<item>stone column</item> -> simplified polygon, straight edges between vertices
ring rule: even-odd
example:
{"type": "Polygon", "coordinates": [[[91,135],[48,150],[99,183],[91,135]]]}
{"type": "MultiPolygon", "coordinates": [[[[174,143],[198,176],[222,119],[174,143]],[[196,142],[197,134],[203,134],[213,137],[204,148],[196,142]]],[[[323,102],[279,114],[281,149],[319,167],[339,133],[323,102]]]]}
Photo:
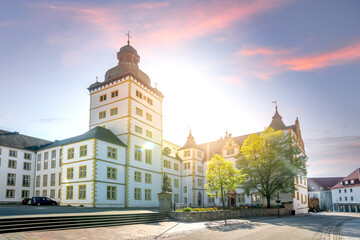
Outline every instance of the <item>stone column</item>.
{"type": "Polygon", "coordinates": [[[159,207],[159,211],[160,213],[169,212],[171,211],[171,201],[172,193],[166,192],[158,193],[159,207]]]}
{"type": "Polygon", "coordinates": [[[349,212],[352,212],[351,208],[351,204],[348,205],[349,209],[349,212]]]}
{"type": "Polygon", "coordinates": [[[343,212],[346,212],[345,207],[346,209],[346,205],[343,205],[343,212]]]}
{"type": "Polygon", "coordinates": [[[355,211],[358,212],[359,212],[359,205],[356,204],[355,207],[355,211]]]}

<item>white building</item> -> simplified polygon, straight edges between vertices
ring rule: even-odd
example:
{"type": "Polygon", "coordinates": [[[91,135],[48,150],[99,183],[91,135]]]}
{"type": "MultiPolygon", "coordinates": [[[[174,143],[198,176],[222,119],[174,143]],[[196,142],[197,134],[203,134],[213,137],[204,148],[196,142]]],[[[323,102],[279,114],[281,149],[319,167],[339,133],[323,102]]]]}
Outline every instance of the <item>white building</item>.
{"type": "Polygon", "coordinates": [[[332,195],[333,211],[342,212],[360,212],[360,168],[358,168],[348,176],[344,178],[331,188],[332,195]]]}
{"type": "MultiPolygon", "coordinates": [[[[247,135],[237,137],[233,137],[229,134],[217,141],[197,145],[193,137],[190,133],[186,143],[183,148],[162,139],[162,109],[163,95],[158,89],[151,86],[150,78],[138,68],[140,58],[136,51],[128,42],[117,54],[118,64],[106,72],[104,80],[90,85],[88,89],[90,93],[90,112],[89,131],[79,136],[50,143],[44,140],[33,145],[42,145],[27,151],[31,154],[32,170],[30,177],[30,189],[26,196],[46,196],[59,201],[61,205],[67,205],[97,207],[113,206],[120,207],[158,207],[157,195],[161,190],[162,175],[166,173],[170,178],[173,191],[173,202],[185,205],[199,206],[216,204],[220,205],[219,198],[211,198],[207,195],[204,187],[207,163],[216,152],[235,164],[235,157],[247,135]]],[[[293,196],[287,195],[282,196],[282,201],[293,202],[294,210],[299,213],[307,211],[307,193],[305,176],[299,176],[295,182],[297,190],[293,196]]],[[[298,120],[292,126],[285,126],[277,110],[270,125],[274,129],[288,131],[294,136],[295,142],[305,154],[298,120]]],[[[250,196],[246,196],[241,189],[236,189],[226,200],[228,205],[263,204],[259,193],[254,192],[250,196]]],[[[5,174],[12,174],[12,169],[6,166],[0,170],[5,174]]],[[[0,192],[11,196],[12,192],[5,186],[0,192]]],[[[14,202],[20,200],[19,194],[15,194],[14,202]]],[[[20,191],[20,185],[15,184],[16,191],[20,191]]],[[[9,175],[8,181],[13,181],[13,176],[9,175]]]]}

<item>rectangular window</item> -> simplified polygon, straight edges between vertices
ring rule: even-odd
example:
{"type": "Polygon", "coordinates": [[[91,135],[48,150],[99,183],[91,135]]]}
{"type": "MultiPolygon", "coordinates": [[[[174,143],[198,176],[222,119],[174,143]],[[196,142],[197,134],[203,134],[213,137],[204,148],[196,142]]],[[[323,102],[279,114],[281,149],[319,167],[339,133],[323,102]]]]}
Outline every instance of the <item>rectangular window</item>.
{"type": "Polygon", "coordinates": [[[8,168],[11,168],[16,169],[16,165],[17,165],[15,160],[8,160],[8,168]]]}
{"type": "Polygon", "coordinates": [[[60,149],[59,158],[59,166],[61,166],[62,156],[62,149],[60,149]]]}
{"type": "Polygon", "coordinates": [[[210,196],[209,194],[208,196],[208,202],[209,204],[213,204],[215,202],[215,198],[210,196]]]}
{"type": "Polygon", "coordinates": [[[26,170],[31,170],[31,163],[28,162],[24,162],[23,165],[23,169],[26,170]]]}
{"type": "Polygon", "coordinates": [[[44,169],[48,169],[48,154],[49,156],[48,152],[45,152],[44,155],[44,169]]]}
{"type": "Polygon", "coordinates": [[[135,153],[134,151],[135,156],[135,160],[138,161],[142,161],[142,148],[139,146],[135,146],[135,153]]]}
{"type": "Polygon", "coordinates": [[[46,174],[44,175],[43,176],[43,187],[46,187],[47,185],[48,179],[48,175],[46,174]]]}
{"type": "Polygon", "coordinates": [[[149,98],[147,98],[147,102],[151,105],[153,105],[153,100],[149,98]]]}
{"type": "Polygon", "coordinates": [[[187,186],[184,186],[184,193],[187,193],[187,186]]]}
{"type": "Polygon", "coordinates": [[[179,180],[178,179],[174,179],[174,187],[178,188],[179,186],[179,180]]]}
{"type": "Polygon", "coordinates": [[[174,194],[174,203],[179,203],[179,194],[174,194]]]}
{"type": "Polygon", "coordinates": [[[87,166],[85,165],[81,166],[79,168],[79,178],[86,178],[87,174],[87,166]]]}
{"type": "Polygon", "coordinates": [[[145,200],[151,200],[151,189],[145,189],[145,200]]]}
{"type": "Polygon", "coordinates": [[[13,150],[9,150],[9,156],[12,157],[17,157],[17,151],[13,150]]]}
{"type": "Polygon", "coordinates": [[[137,182],[141,182],[142,179],[141,178],[142,175],[141,172],[135,171],[134,174],[134,181],[137,182]]]}
{"type": "Polygon", "coordinates": [[[297,200],[299,200],[299,192],[296,192],[297,196],[297,200]]]}
{"type": "Polygon", "coordinates": [[[117,159],[117,150],[116,148],[108,147],[107,148],[107,157],[113,159],[117,159]]]}
{"type": "Polygon", "coordinates": [[[111,98],[117,97],[118,95],[118,90],[111,92],[111,98]]]}
{"type": "Polygon", "coordinates": [[[87,145],[82,145],[84,146],[80,146],[80,157],[88,156],[87,155],[87,145]]]}
{"type": "Polygon", "coordinates": [[[56,166],[56,158],[52,158],[51,161],[51,168],[55,168],[56,166]]]}
{"type": "Polygon", "coordinates": [[[51,175],[51,179],[50,184],[51,186],[55,186],[56,182],[54,181],[56,181],[56,177],[55,173],[52,173],[51,175]]]}
{"type": "Polygon", "coordinates": [[[190,157],[190,150],[186,150],[185,152],[184,150],[184,157],[190,157]]]}
{"type": "Polygon", "coordinates": [[[81,200],[85,200],[86,198],[86,185],[79,185],[79,197],[77,197],[81,200]]]}
{"type": "Polygon", "coordinates": [[[71,168],[67,168],[67,179],[73,179],[74,175],[73,172],[74,174],[74,169],[72,166],[71,168]]]}
{"type": "Polygon", "coordinates": [[[2,155],[2,148],[0,148],[0,155],[2,155]]]}
{"type": "Polygon", "coordinates": [[[148,113],[146,113],[146,118],[147,120],[152,121],[152,115],[148,113]]]}
{"type": "Polygon", "coordinates": [[[109,179],[116,180],[117,178],[117,170],[116,168],[108,167],[107,168],[107,179],[109,179]]]}
{"type": "Polygon", "coordinates": [[[226,151],[226,155],[233,155],[234,153],[234,148],[230,148],[232,149],[227,149],[226,151]]]}
{"type": "Polygon", "coordinates": [[[38,154],[37,157],[37,169],[38,171],[41,170],[41,154],[38,154]]]}
{"type": "Polygon", "coordinates": [[[40,191],[38,190],[35,191],[35,196],[40,196],[40,191]]]}
{"type": "Polygon", "coordinates": [[[353,196],[350,197],[351,201],[355,200],[354,199],[353,196]]]}
{"type": "Polygon", "coordinates": [[[51,189],[50,192],[50,198],[54,199],[55,197],[55,189],[51,189]]]}
{"type": "Polygon", "coordinates": [[[28,175],[23,175],[23,181],[22,186],[25,187],[30,187],[30,176],[28,175]]]}
{"type": "Polygon", "coordinates": [[[22,190],[22,192],[21,197],[24,198],[29,198],[29,190],[22,190]]]}
{"type": "Polygon", "coordinates": [[[143,116],[143,110],[136,107],[136,114],[140,116],[143,116]]]}
{"type": "Polygon", "coordinates": [[[114,186],[107,186],[107,200],[116,200],[116,187],[114,186]]]}
{"type": "Polygon", "coordinates": [[[100,97],[100,102],[107,100],[106,99],[106,94],[102,95],[100,97]]]}
{"type": "Polygon", "coordinates": [[[55,159],[56,157],[56,150],[52,150],[51,155],[51,159],[55,159]]]}
{"type": "Polygon", "coordinates": [[[146,136],[150,138],[152,138],[152,132],[147,130],[146,131],[146,136]]]}
{"type": "Polygon", "coordinates": [[[179,171],[179,164],[178,163],[174,163],[174,169],[175,171],[179,171]]]}
{"type": "Polygon", "coordinates": [[[136,96],[140,98],[141,100],[142,98],[142,93],[137,90],[136,91],[136,96]]]}
{"type": "Polygon", "coordinates": [[[102,119],[106,117],[106,111],[101,111],[103,112],[99,112],[99,119],[102,119]]]}
{"type": "Polygon", "coordinates": [[[186,205],[188,201],[187,202],[187,197],[184,197],[184,204],[186,205]]]}
{"type": "Polygon", "coordinates": [[[152,150],[150,149],[146,149],[145,152],[145,163],[152,164],[152,150]]]}
{"type": "Polygon", "coordinates": [[[24,153],[24,159],[31,160],[31,154],[29,153],[24,153]]]}
{"type": "Polygon", "coordinates": [[[197,152],[197,156],[198,158],[202,158],[202,152],[198,151],[197,152]]]}
{"type": "Polygon", "coordinates": [[[190,169],[191,167],[191,163],[189,162],[185,163],[184,164],[184,170],[190,169]]]}
{"type": "Polygon", "coordinates": [[[117,114],[118,112],[118,108],[113,108],[111,109],[110,110],[110,115],[112,116],[117,114]]]}
{"type": "MultiPolygon", "coordinates": [[[[36,187],[40,187],[40,176],[38,176],[40,175],[36,176],[36,187]]],[[[37,194],[36,196],[38,196],[37,194]]]]}
{"type": "Polygon", "coordinates": [[[164,167],[170,169],[171,169],[171,161],[167,160],[164,160],[164,167]]]}
{"type": "Polygon", "coordinates": [[[135,126],[135,132],[142,134],[142,128],[138,126],[135,126]]]}
{"type": "Polygon", "coordinates": [[[47,190],[43,190],[42,198],[43,197],[47,197],[47,190]]]}
{"type": "Polygon", "coordinates": [[[61,184],[61,171],[58,176],[58,181],[60,187],[61,184]]]}
{"type": "Polygon", "coordinates": [[[151,184],[152,182],[152,175],[148,173],[145,173],[145,183],[147,183],[151,184]]]}
{"type": "Polygon", "coordinates": [[[73,199],[73,186],[67,186],[66,189],[66,199],[70,200],[73,199]]]}
{"type": "Polygon", "coordinates": [[[350,193],[354,192],[352,191],[354,190],[350,189],[350,193]]]}
{"type": "Polygon", "coordinates": [[[345,197],[345,201],[347,201],[347,197],[345,197]]]}
{"type": "Polygon", "coordinates": [[[203,167],[202,166],[198,166],[198,172],[201,173],[203,172],[203,167]]]}
{"type": "Polygon", "coordinates": [[[6,198],[15,198],[15,190],[11,190],[7,189],[6,192],[6,198]]]}
{"type": "Polygon", "coordinates": [[[199,177],[198,182],[198,186],[203,186],[203,179],[200,179],[199,177]]]}
{"type": "Polygon", "coordinates": [[[69,148],[68,151],[68,159],[74,159],[74,148],[69,148]]]}
{"type": "Polygon", "coordinates": [[[7,179],[7,185],[10,186],[15,186],[16,180],[16,174],[10,174],[9,172],[7,179]]]}
{"type": "Polygon", "coordinates": [[[134,200],[141,200],[141,188],[134,188],[134,200]]]}

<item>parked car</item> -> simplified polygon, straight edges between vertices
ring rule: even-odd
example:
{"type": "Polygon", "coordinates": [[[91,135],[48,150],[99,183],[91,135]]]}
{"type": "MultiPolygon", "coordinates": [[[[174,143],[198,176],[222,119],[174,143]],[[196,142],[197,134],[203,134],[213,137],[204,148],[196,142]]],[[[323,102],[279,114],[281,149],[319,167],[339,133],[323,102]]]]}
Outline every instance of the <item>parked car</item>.
{"type": "Polygon", "coordinates": [[[57,205],[57,202],[49,198],[45,197],[32,197],[31,201],[31,205],[38,205],[36,206],[45,205],[57,205]]]}
{"type": "Polygon", "coordinates": [[[31,200],[31,198],[25,198],[22,200],[22,204],[25,205],[29,204],[31,200]]]}

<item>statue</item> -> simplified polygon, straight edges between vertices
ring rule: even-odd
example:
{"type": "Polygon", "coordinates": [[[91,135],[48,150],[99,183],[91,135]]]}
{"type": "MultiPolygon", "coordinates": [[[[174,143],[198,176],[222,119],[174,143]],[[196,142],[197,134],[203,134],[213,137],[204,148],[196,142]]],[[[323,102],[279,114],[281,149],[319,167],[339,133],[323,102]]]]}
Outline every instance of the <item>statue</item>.
{"type": "Polygon", "coordinates": [[[169,178],[164,172],[163,178],[162,193],[168,192],[172,192],[171,186],[169,182],[169,178]]]}

